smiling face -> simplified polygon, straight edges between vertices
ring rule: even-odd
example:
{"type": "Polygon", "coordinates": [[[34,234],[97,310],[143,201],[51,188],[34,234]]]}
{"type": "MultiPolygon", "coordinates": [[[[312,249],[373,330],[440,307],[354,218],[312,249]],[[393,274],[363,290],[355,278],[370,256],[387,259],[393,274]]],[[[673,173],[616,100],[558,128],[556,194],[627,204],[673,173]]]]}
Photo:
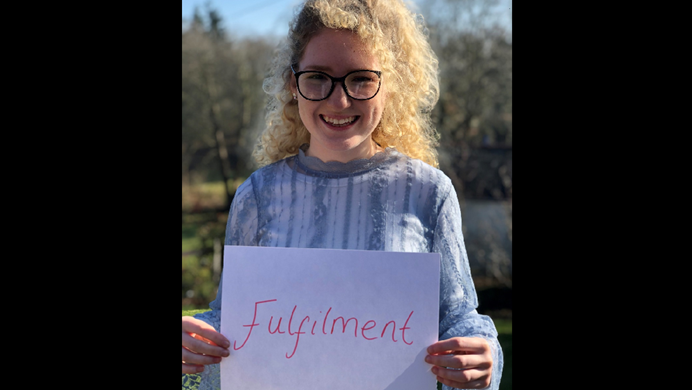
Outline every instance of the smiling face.
{"type": "MultiPolygon", "coordinates": [[[[356,159],[370,157],[379,149],[370,136],[380,121],[385,104],[386,94],[384,79],[377,95],[369,100],[355,100],[346,95],[341,82],[337,83],[329,97],[320,101],[311,101],[304,98],[298,91],[293,77],[290,90],[298,97],[299,113],[302,121],[310,134],[310,146],[306,155],[318,157],[322,161],[337,161],[346,162],[356,159]]],[[[324,72],[334,77],[341,77],[355,70],[381,70],[377,59],[355,33],[344,30],[336,30],[324,28],[311,38],[295,71],[315,70],[324,72]]]]}

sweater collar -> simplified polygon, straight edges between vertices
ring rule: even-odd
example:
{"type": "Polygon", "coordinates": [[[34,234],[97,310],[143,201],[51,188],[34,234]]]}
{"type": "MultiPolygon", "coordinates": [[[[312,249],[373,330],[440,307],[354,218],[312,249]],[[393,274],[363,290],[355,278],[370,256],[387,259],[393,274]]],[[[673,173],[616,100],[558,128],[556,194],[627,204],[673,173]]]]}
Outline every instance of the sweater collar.
{"type": "Polygon", "coordinates": [[[300,147],[297,159],[297,165],[308,174],[318,175],[327,174],[331,176],[335,174],[339,176],[344,175],[344,176],[367,172],[383,164],[395,160],[399,153],[394,149],[390,147],[381,152],[376,153],[369,158],[353,160],[345,163],[336,161],[324,162],[318,158],[313,156],[306,156],[305,153],[310,145],[304,144],[300,147]]]}

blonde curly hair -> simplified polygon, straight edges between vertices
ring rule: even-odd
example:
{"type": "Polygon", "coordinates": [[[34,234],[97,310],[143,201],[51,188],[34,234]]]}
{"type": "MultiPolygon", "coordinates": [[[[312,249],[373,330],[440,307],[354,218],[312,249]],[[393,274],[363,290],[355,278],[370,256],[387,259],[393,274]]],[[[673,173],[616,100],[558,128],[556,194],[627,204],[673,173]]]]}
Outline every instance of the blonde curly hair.
{"type": "Polygon", "coordinates": [[[407,156],[421,160],[438,168],[437,147],[439,137],[430,118],[430,114],[439,97],[438,60],[427,39],[427,30],[420,15],[413,14],[401,0],[307,0],[292,21],[287,39],[278,49],[271,64],[270,75],[264,80],[263,89],[270,97],[266,115],[266,128],[260,136],[252,154],[260,166],[266,165],[298,153],[299,147],[310,140],[310,135],[300,119],[297,102],[291,98],[290,81],[293,76],[290,65],[299,62],[309,41],[321,28],[344,29],[352,31],[371,46],[373,53],[379,60],[384,81],[387,85],[388,93],[381,121],[372,134],[373,140],[383,147],[393,147],[407,156]]]}

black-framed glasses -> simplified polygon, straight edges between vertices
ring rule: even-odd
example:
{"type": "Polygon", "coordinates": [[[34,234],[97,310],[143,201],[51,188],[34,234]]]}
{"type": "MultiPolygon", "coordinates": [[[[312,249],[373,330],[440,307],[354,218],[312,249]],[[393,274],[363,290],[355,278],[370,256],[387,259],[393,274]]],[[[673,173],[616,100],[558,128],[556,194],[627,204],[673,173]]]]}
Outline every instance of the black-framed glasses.
{"type": "Polygon", "coordinates": [[[296,72],[292,64],[291,69],[296,78],[296,82],[299,92],[305,99],[313,101],[320,101],[329,97],[333,91],[336,83],[341,82],[346,95],[355,100],[368,100],[374,98],[379,91],[381,84],[381,71],[367,70],[358,70],[350,72],[342,77],[336,78],[324,72],[318,71],[304,71],[296,72]]]}

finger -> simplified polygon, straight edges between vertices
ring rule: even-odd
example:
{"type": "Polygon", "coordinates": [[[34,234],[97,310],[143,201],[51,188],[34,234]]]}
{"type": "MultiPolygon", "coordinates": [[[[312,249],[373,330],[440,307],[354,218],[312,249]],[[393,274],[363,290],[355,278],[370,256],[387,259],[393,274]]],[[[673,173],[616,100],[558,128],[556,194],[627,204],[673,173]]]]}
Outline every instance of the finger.
{"type": "Polygon", "coordinates": [[[473,369],[459,370],[447,369],[434,366],[432,371],[437,377],[438,381],[448,386],[455,388],[464,389],[485,388],[489,386],[490,382],[490,371],[473,369]]]}
{"type": "Polygon", "coordinates": [[[484,355],[468,354],[463,355],[430,355],[426,356],[425,361],[431,364],[442,367],[457,368],[467,369],[472,368],[478,368],[487,369],[490,365],[487,359],[484,355]]]}
{"type": "Polygon", "coordinates": [[[217,364],[221,362],[222,357],[211,356],[199,354],[189,350],[182,348],[182,360],[185,364],[198,365],[204,365],[217,364]]]}
{"type": "Polygon", "coordinates": [[[447,380],[438,376],[437,381],[452,388],[459,389],[487,389],[490,385],[490,381],[483,380],[479,380],[466,383],[463,383],[447,380]]]}
{"type": "Polygon", "coordinates": [[[222,347],[226,348],[230,348],[230,342],[227,338],[217,331],[210,325],[200,320],[198,320],[192,317],[187,316],[183,318],[183,331],[198,335],[222,347]]]}
{"type": "Polygon", "coordinates": [[[464,352],[476,353],[479,354],[484,352],[489,348],[486,340],[482,338],[453,337],[449,339],[439,341],[431,345],[428,349],[428,354],[446,354],[464,352]]]}
{"type": "Polygon", "coordinates": [[[197,374],[203,371],[204,370],[204,366],[185,364],[187,363],[182,363],[182,373],[185,374],[197,374]]]}
{"type": "Polygon", "coordinates": [[[472,352],[472,353],[481,354],[488,350],[488,344],[486,340],[482,338],[455,337],[445,340],[439,341],[429,346],[427,350],[429,354],[447,354],[461,351],[472,352]]]}
{"type": "Polygon", "coordinates": [[[194,333],[188,333],[190,336],[207,344],[212,344],[210,345],[218,346],[218,344],[209,339],[206,338],[198,334],[194,333]]]}
{"type": "Polygon", "coordinates": [[[210,344],[198,335],[193,335],[183,332],[182,335],[182,346],[187,349],[195,353],[200,354],[209,355],[219,357],[226,357],[230,355],[230,351],[228,349],[217,346],[210,344]]]}

